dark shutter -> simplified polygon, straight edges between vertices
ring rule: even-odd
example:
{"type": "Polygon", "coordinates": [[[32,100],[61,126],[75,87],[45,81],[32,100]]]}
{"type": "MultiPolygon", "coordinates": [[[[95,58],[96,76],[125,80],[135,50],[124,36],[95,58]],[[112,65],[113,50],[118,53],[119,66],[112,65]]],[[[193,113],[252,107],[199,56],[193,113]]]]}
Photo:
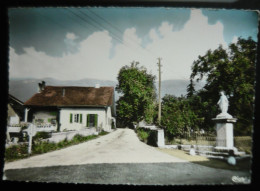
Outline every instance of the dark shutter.
{"type": "Polygon", "coordinates": [[[72,123],[72,117],[73,117],[72,113],[70,113],[70,123],[72,123]]]}
{"type": "Polygon", "coordinates": [[[82,114],[80,114],[80,123],[82,123],[82,114]]]}
{"type": "Polygon", "coordinates": [[[89,127],[89,120],[90,122],[89,118],[90,120],[90,115],[88,113],[87,115],[87,122],[86,126],[89,127]]]}
{"type": "Polygon", "coordinates": [[[95,114],[95,120],[94,124],[95,122],[94,126],[97,127],[98,125],[98,116],[99,115],[95,114]]]}

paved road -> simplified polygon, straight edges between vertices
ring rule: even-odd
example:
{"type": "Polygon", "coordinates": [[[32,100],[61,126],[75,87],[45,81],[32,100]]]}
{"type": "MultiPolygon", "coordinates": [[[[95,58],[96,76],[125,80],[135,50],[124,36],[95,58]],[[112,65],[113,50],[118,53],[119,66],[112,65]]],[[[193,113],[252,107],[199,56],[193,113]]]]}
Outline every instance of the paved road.
{"type": "Polygon", "coordinates": [[[8,180],[47,182],[89,183],[106,184],[143,184],[154,185],[161,184],[165,185],[199,184],[235,184],[231,177],[236,177],[248,180],[250,175],[249,172],[244,172],[215,169],[191,163],[177,158],[161,152],[139,141],[133,130],[127,129],[119,129],[107,135],[91,141],[60,150],[9,163],[5,165],[5,175],[8,180]]]}
{"type": "Polygon", "coordinates": [[[8,163],[7,162],[4,168],[7,169],[14,169],[21,168],[38,167],[66,165],[93,164],[94,163],[145,163],[168,162],[186,162],[178,158],[173,157],[165,153],[160,152],[153,147],[147,145],[139,140],[134,131],[130,129],[117,129],[117,130],[107,135],[101,137],[97,139],[56,151],[36,156],[30,158],[8,163]]]}

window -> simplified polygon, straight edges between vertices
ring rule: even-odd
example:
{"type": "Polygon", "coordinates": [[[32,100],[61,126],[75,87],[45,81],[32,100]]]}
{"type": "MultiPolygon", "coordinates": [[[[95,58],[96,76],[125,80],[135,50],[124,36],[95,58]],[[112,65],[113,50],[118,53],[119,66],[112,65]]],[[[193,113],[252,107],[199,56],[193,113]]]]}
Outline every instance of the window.
{"type": "Polygon", "coordinates": [[[78,123],[79,119],[79,114],[74,114],[74,122],[77,123],[78,123]]]}
{"type": "Polygon", "coordinates": [[[97,127],[98,123],[98,115],[96,114],[88,114],[87,117],[87,122],[86,126],[89,127],[97,127]]]}
{"type": "Polygon", "coordinates": [[[82,114],[74,114],[74,121],[71,119],[73,119],[73,115],[71,112],[70,117],[70,123],[74,122],[75,123],[82,123],[82,114]]]}

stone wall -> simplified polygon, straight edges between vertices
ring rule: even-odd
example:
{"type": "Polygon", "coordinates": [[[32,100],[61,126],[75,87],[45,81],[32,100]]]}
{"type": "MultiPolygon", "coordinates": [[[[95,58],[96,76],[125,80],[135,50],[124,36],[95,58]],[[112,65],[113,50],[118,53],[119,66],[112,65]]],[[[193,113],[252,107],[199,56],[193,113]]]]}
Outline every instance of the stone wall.
{"type": "Polygon", "coordinates": [[[78,134],[83,136],[87,136],[97,134],[96,129],[94,128],[90,128],[88,129],[81,130],[75,131],[70,131],[64,132],[52,133],[52,134],[51,138],[48,139],[50,143],[51,142],[57,143],[66,139],[69,140],[73,139],[74,136],[78,134]]]}

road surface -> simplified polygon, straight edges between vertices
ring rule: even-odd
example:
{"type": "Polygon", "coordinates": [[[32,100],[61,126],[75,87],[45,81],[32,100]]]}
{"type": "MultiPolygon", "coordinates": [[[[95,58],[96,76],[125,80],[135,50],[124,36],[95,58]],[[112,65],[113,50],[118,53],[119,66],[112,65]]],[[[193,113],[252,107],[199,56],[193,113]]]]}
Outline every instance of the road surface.
{"type": "Polygon", "coordinates": [[[239,180],[245,180],[244,182],[249,183],[250,172],[235,171],[216,169],[194,164],[159,151],[155,148],[147,145],[140,141],[133,130],[129,129],[119,129],[109,134],[87,142],[52,152],[5,164],[5,179],[10,180],[46,182],[86,183],[101,184],[112,184],[165,185],[202,184],[235,184],[234,179],[239,180]]]}

